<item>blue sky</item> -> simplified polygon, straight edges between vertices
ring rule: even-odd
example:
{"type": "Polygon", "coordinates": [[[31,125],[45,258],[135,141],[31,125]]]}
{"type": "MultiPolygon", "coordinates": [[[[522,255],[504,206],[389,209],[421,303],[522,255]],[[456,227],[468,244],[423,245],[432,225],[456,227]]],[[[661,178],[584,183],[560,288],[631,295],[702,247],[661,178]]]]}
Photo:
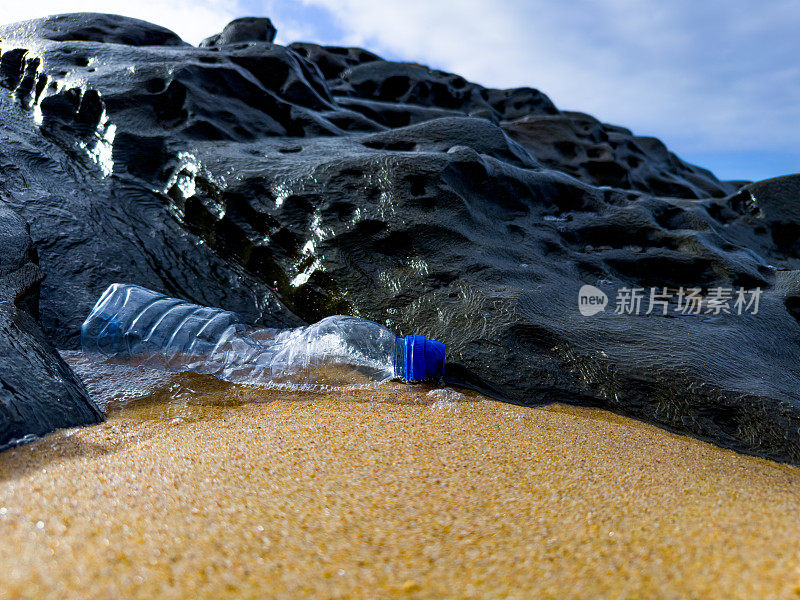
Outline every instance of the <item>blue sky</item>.
{"type": "Polygon", "coordinates": [[[3,20],[12,21],[59,12],[89,10],[126,14],[163,24],[193,43],[219,30],[232,18],[245,15],[270,16],[278,29],[278,42],[305,41],[366,47],[390,59],[415,61],[463,75],[476,82],[495,87],[533,86],[547,93],[559,108],[587,112],[602,120],[631,128],[636,134],[657,136],[682,158],[709,168],[722,179],[761,179],[800,171],[800,3],[795,0],[660,0],[462,0],[458,2],[437,0],[188,0],[122,2],[118,0],[31,0],[3,8],[3,20]]]}

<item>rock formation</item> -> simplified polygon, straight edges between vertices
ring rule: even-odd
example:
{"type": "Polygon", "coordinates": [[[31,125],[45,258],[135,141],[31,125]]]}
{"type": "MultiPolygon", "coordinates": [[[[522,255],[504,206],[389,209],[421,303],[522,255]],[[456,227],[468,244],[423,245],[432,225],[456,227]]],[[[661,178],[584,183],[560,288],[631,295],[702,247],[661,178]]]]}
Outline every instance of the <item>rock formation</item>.
{"type": "Polygon", "coordinates": [[[448,343],[448,380],[517,403],[571,402],[602,406],[743,451],[800,463],[800,347],[800,264],[796,177],[742,187],[680,160],[660,142],[575,112],[559,111],[544,94],[530,87],[496,91],[421,65],[387,61],[365,50],[296,43],[286,47],[273,44],[274,30],[268,20],[236,21],[195,48],[160,27],[122,17],[80,13],[0,27],[0,197],[28,221],[46,278],[41,286],[40,325],[56,347],[76,347],[78,326],[103,288],[112,281],[130,281],[197,302],[236,310],[255,323],[282,326],[344,312],[375,319],[402,334],[414,330],[448,343]],[[614,297],[623,289],[654,287],[673,296],[667,313],[615,314],[613,307],[588,318],[578,310],[578,290],[587,283],[614,297]],[[757,314],[714,313],[714,288],[763,289],[757,314]],[[674,301],[679,289],[699,288],[701,314],[679,314],[674,301]]]}
{"type": "Polygon", "coordinates": [[[38,288],[43,274],[36,264],[36,252],[31,242],[25,222],[0,201],[0,451],[58,428],[99,422],[103,415],[88,397],[84,388],[58,354],[50,345],[35,321],[38,299],[38,288]]]}

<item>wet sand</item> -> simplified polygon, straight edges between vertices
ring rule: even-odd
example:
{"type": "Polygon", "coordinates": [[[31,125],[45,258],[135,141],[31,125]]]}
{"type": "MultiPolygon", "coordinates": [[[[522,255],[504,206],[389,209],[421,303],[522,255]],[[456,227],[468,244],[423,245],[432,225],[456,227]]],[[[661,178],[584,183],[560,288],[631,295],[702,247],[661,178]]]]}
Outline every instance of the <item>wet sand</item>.
{"type": "Polygon", "coordinates": [[[0,598],[614,598],[799,598],[800,591],[800,469],[740,455],[601,411],[557,406],[533,409],[505,405],[479,396],[398,385],[350,393],[317,395],[241,390],[195,376],[180,376],[143,399],[111,402],[109,421],[96,427],[59,432],[33,444],[0,454],[0,598]]]}

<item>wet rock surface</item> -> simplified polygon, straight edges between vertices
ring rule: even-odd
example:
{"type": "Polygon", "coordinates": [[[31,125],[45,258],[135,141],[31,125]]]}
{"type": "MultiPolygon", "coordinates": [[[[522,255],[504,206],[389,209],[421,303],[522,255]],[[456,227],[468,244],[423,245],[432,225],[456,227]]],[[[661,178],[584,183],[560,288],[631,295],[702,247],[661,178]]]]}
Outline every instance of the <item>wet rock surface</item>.
{"type": "Polygon", "coordinates": [[[796,178],[785,178],[742,187],[680,160],[660,143],[578,113],[560,111],[536,89],[493,90],[420,65],[386,61],[366,50],[299,43],[279,47],[268,33],[242,32],[195,49],[166,36],[164,46],[121,44],[113,31],[137,30],[139,23],[120,16],[72,15],[72,31],[93,30],[92,37],[45,37],[51,19],[0,28],[0,196],[28,220],[46,277],[41,290],[41,325],[58,347],[76,347],[79,324],[102,289],[111,281],[130,281],[196,302],[237,310],[255,323],[283,326],[342,312],[373,318],[400,333],[419,332],[448,343],[448,379],[523,405],[557,401],[603,406],[750,453],[800,463],[800,350],[800,291],[796,178]],[[674,303],[645,315],[615,314],[613,305],[618,289],[655,286],[671,292],[695,286],[704,303],[700,314],[679,314],[674,303]],[[763,289],[758,314],[713,313],[708,298],[717,287],[763,289]],[[578,311],[578,290],[586,283],[606,292],[611,301],[606,311],[587,318],[578,311]]]}
{"type": "Polygon", "coordinates": [[[56,351],[52,348],[35,321],[38,301],[38,287],[43,274],[36,264],[36,255],[24,221],[0,201],[0,451],[36,436],[42,435],[58,428],[96,423],[102,421],[102,413],[88,397],[85,389],[56,351]]]}

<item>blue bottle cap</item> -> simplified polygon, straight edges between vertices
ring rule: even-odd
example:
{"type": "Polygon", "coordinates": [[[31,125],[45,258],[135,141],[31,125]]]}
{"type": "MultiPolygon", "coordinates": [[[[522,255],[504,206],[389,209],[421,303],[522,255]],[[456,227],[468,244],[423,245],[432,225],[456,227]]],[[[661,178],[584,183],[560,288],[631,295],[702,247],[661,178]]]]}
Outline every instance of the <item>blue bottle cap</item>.
{"type": "Polygon", "coordinates": [[[442,377],[444,370],[445,344],[434,340],[427,340],[423,335],[406,335],[405,340],[405,369],[404,378],[411,381],[417,381],[425,379],[442,377]]]}

